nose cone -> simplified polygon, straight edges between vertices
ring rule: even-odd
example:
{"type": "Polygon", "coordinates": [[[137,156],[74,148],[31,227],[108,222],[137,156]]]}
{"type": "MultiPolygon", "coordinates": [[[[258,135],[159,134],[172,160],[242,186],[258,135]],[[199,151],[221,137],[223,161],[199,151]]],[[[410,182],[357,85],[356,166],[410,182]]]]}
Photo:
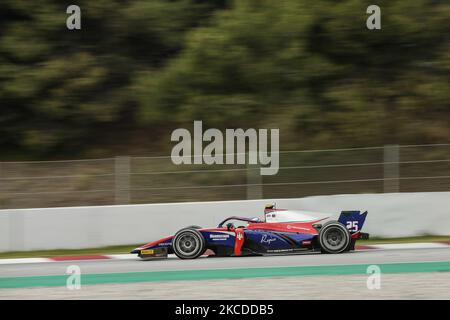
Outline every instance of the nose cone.
{"type": "Polygon", "coordinates": [[[141,249],[142,248],[136,248],[134,249],[129,253],[134,254],[139,254],[141,249]]]}

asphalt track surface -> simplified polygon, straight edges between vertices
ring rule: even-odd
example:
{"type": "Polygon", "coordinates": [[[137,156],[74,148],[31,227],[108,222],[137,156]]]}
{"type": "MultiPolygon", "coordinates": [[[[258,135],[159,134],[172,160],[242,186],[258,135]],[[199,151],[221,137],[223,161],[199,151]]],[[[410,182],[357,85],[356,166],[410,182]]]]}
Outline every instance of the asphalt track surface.
{"type": "Polygon", "coordinates": [[[100,260],[70,261],[46,263],[12,264],[0,265],[0,278],[60,275],[64,275],[68,266],[75,265],[80,266],[82,274],[96,274],[167,271],[202,270],[252,268],[268,268],[314,266],[332,266],[366,264],[411,263],[434,262],[450,262],[450,248],[421,249],[377,250],[364,250],[335,255],[323,254],[306,254],[275,256],[251,257],[202,257],[195,260],[181,260],[175,257],[162,260],[143,261],[138,258],[131,260],[100,260]]]}
{"type": "Polygon", "coordinates": [[[91,300],[104,299],[181,299],[222,300],[234,299],[249,300],[326,299],[346,299],[350,300],[371,299],[450,299],[450,272],[432,272],[428,273],[417,273],[383,274],[380,280],[380,288],[370,290],[367,286],[367,274],[347,275],[272,277],[266,278],[218,279],[214,280],[151,282],[111,284],[81,285],[80,290],[69,290],[63,286],[43,287],[33,287],[6,289],[0,289],[0,299],[31,299],[35,300],[48,299],[87,299],[91,300]]]}
{"type": "Polygon", "coordinates": [[[270,299],[450,299],[450,247],[427,249],[365,250],[338,255],[307,254],[284,256],[209,258],[204,257],[194,260],[180,260],[174,257],[164,260],[143,261],[137,258],[124,259],[73,261],[0,265],[0,299],[187,299],[255,299],[259,300],[270,299]],[[79,265],[82,273],[80,290],[68,290],[66,268],[70,265],[79,265]],[[380,287],[376,290],[369,289],[367,282],[370,276],[366,270],[376,264],[380,269],[380,287]]]}

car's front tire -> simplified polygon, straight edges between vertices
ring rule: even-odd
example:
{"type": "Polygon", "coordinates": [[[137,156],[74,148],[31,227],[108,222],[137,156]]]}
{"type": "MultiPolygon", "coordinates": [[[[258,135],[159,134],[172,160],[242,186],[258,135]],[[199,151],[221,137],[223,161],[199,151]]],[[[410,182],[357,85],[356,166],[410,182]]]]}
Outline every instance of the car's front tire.
{"type": "Polygon", "coordinates": [[[205,252],[206,248],[206,243],[204,238],[202,234],[198,230],[191,228],[182,229],[176,233],[172,241],[172,248],[176,256],[182,259],[194,259],[200,256],[205,252]]]}
{"type": "Polygon", "coordinates": [[[331,221],[324,224],[320,230],[319,235],[319,242],[323,253],[329,253],[333,254],[340,253],[344,251],[349,247],[351,240],[350,234],[344,225],[336,221],[331,221]]]}

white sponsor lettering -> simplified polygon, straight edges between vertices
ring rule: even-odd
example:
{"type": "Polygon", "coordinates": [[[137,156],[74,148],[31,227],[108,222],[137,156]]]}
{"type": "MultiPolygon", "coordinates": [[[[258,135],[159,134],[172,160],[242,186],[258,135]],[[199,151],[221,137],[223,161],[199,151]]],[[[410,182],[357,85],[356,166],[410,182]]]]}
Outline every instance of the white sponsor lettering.
{"type": "Polygon", "coordinates": [[[306,230],[310,230],[307,228],[300,227],[289,225],[287,225],[287,229],[291,229],[306,230]]]}
{"type": "Polygon", "coordinates": [[[209,235],[210,239],[215,240],[225,240],[229,238],[229,235],[227,234],[211,234],[209,235]]]}
{"type": "Polygon", "coordinates": [[[270,238],[266,235],[262,235],[264,236],[261,239],[261,243],[264,243],[271,244],[271,242],[273,242],[277,240],[276,238],[270,238]]]}

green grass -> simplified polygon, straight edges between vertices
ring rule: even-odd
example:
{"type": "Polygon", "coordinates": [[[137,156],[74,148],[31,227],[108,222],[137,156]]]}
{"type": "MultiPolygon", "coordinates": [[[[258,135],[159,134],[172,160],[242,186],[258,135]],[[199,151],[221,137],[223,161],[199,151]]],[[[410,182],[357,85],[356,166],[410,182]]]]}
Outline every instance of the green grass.
{"type": "Polygon", "coordinates": [[[116,254],[121,254],[128,253],[135,248],[143,244],[137,244],[133,245],[114,246],[94,248],[78,249],[58,249],[50,250],[28,251],[1,252],[0,253],[0,258],[19,258],[42,257],[67,256],[78,255],[93,255],[116,254]]]}
{"type": "MultiPolygon", "coordinates": [[[[168,281],[187,281],[221,279],[235,279],[266,278],[296,276],[329,275],[340,275],[367,274],[369,264],[353,265],[298,266],[296,267],[284,267],[224,269],[163,271],[93,274],[85,274],[81,275],[81,279],[82,285],[117,283],[153,282],[168,281]]],[[[0,277],[0,288],[14,288],[60,286],[65,286],[67,282],[67,275],[52,275],[50,276],[0,277]]],[[[441,261],[439,262],[403,263],[377,264],[382,273],[408,273],[431,272],[450,272],[450,261],[441,261]]]]}
{"type": "MultiPolygon", "coordinates": [[[[143,244],[133,244],[131,245],[113,246],[96,248],[78,249],[62,249],[46,250],[34,251],[0,252],[0,258],[19,258],[42,257],[67,256],[75,255],[120,254],[128,253],[133,249],[143,244]]],[[[359,240],[358,244],[370,245],[370,244],[403,243],[426,242],[450,242],[450,236],[420,236],[416,237],[392,238],[375,238],[368,240],[359,240]]]]}

